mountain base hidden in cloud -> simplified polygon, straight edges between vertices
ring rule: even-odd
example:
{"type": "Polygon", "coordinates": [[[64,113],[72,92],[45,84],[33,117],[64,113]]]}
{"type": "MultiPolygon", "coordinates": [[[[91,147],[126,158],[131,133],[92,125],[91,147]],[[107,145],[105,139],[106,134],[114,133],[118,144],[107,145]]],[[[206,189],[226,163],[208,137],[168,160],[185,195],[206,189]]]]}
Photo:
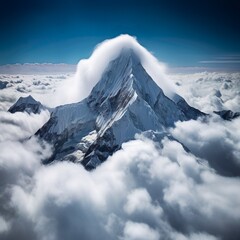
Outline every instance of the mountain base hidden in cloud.
{"type": "MultiPolygon", "coordinates": [[[[72,78],[53,80],[52,76],[41,77],[40,86],[43,82],[45,87],[52,83],[51,88],[47,90],[40,87],[35,75],[36,88],[30,88],[34,96],[21,97],[8,111],[1,111],[0,118],[1,133],[0,138],[0,238],[4,240],[24,239],[28,240],[49,239],[53,240],[80,239],[95,240],[99,239],[110,240],[189,240],[238,240],[240,236],[240,197],[239,190],[240,162],[239,127],[240,121],[237,103],[239,97],[234,90],[231,98],[223,92],[237,85],[237,81],[227,82],[222,78],[215,81],[209,80],[210,84],[222,84],[224,88],[218,91],[213,88],[213,96],[206,94],[210,88],[205,87],[205,80],[202,76],[191,85],[188,75],[184,86],[184,75],[177,76],[179,84],[170,83],[163,71],[163,66],[132,37],[124,35],[115,39],[106,41],[97,47],[90,59],[80,61],[76,75],[72,78]],[[233,106],[236,112],[223,110],[225,102],[227,106],[233,106]],[[55,90],[53,86],[58,82],[60,86],[55,90]],[[52,101],[58,102],[57,106],[52,107],[52,101]],[[36,96],[45,101],[35,101],[36,96]]],[[[13,84],[22,84],[26,89],[30,81],[25,82],[18,77],[13,84]]],[[[13,98],[4,95],[4,99],[14,102],[13,98]]],[[[11,87],[2,90],[11,93],[11,87]]]]}

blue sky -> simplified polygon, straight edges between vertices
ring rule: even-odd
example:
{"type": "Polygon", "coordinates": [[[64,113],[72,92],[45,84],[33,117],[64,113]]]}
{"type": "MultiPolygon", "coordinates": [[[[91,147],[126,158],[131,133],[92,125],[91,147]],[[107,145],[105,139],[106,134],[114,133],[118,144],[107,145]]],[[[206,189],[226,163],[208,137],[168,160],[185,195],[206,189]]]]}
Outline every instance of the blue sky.
{"type": "Polygon", "coordinates": [[[136,36],[139,42],[152,52],[161,60],[174,67],[183,66],[219,66],[240,68],[240,5],[237,0],[205,0],[199,1],[177,0],[159,1],[150,0],[146,1],[136,0],[97,0],[82,1],[70,0],[66,1],[28,0],[19,1],[15,0],[1,0],[0,28],[1,32],[0,45],[0,64],[35,62],[69,63],[76,64],[80,59],[89,57],[95,46],[97,44],[105,39],[114,37],[120,34],[125,33],[136,36]]]}

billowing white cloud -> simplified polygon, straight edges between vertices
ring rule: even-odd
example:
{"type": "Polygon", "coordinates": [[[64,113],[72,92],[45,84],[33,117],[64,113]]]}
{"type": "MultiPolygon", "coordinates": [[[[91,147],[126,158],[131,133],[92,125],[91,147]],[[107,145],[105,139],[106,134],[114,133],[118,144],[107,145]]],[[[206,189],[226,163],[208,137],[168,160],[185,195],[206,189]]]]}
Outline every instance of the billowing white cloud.
{"type": "Polygon", "coordinates": [[[198,156],[208,160],[209,164],[220,173],[225,175],[236,176],[240,176],[240,144],[239,140],[240,132],[239,125],[240,127],[240,119],[238,118],[231,121],[225,121],[216,116],[217,117],[211,117],[207,122],[199,120],[197,121],[192,120],[185,122],[177,122],[176,127],[171,130],[171,134],[182,143],[189,148],[191,152],[198,156]]]}
{"type": "Polygon", "coordinates": [[[185,74],[173,74],[168,77],[178,84],[177,88],[180,95],[192,106],[202,111],[207,113],[211,113],[214,111],[220,111],[224,109],[229,109],[233,111],[240,111],[240,73],[230,73],[208,72],[199,72],[201,73],[185,74]]]}
{"type": "Polygon", "coordinates": [[[58,102],[54,96],[57,88],[66,81],[70,81],[71,77],[74,74],[71,72],[66,72],[59,74],[55,73],[53,68],[52,73],[48,74],[48,67],[41,66],[42,73],[33,74],[31,68],[29,69],[29,73],[25,73],[24,75],[20,74],[11,74],[0,75],[0,79],[2,79],[8,83],[5,89],[0,89],[0,111],[6,111],[16,102],[19,97],[25,97],[31,94],[35,99],[39,101],[43,104],[49,107],[56,107],[58,104],[58,102]],[[47,71],[43,74],[45,69],[47,71]]]}
{"type": "Polygon", "coordinates": [[[160,236],[159,237],[159,233],[155,230],[151,228],[146,224],[142,223],[137,223],[129,221],[127,222],[126,223],[124,229],[124,239],[127,240],[143,240],[147,239],[152,240],[158,240],[160,236]]]}
{"type": "MultiPolygon", "coordinates": [[[[30,230],[31,239],[76,239],[80,236],[84,239],[191,239],[216,239],[220,237],[224,239],[237,239],[240,235],[239,228],[240,210],[239,178],[231,178],[218,175],[208,167],[202,166],[192,154],[186,152],[179,143],[167,139],[163,140],[161,149],[155,147],[154,143],[149,140],[138,139],[124,144],[123,149],[117,152],[93,172],[88,172],[80,165],[67,162],[61,162],[47,166],[37,164],[31,168],[19,167],[10,173],[13,175],[18,172],[18,178],[13,181],[10,188],[6,187],[10,204],[9,209],[15,212],[14,218],[8,219],[11,227],[4,232],[7,240],[15,233],[22,236],[30,230]],[[31,229],[26,229],[21,223],[28,223],[31,229]]],[[[23,167],[29,157],[39,161],[39,156],[30,148],[25,156],[21,156],[23,167]]]]}
{"type": "Polygon", "coordinates": [[[10,228],[8,223],[6,222],[4,218],[0,217],[0,234],[8,231],[9,229],[10,228]]]}
{"type": "Polygon", "coordinates": [[[1,133],[0,138],[0,142],[2,142],[10,140],[20,140],[25,139],[30,137],[37,132],[37,130],[43,126],[48,120],[50,116],[50,113],[46,110],[47,111],[43,111],[39,114],[29,114],[25,112],[16,112],[15,114],[11,114],[10,112],[1,111],[0,114],[1,133]]]}

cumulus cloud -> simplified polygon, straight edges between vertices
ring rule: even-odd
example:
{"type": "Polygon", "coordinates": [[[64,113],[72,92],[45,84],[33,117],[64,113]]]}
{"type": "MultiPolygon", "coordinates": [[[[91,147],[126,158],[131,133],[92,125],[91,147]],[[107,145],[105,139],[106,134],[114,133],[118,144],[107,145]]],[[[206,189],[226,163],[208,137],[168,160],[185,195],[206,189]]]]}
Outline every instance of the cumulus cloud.
{"type": "Polygon", "coordinates": [[[8,109],[16,100],[16,98],[13,94],[9,93],[11,94],[7,93],[2,93],[1,91],[0,96],[0,111],[4,111],[8,109]]]}
{"type": "Polygon", "coordinates": [[[47,110],[45,111],[41,111],[41,113],[39,114],[29,114],[25,112],[16,112],[15,114],[11,114],[10,112],[1,111],[0,118],[1,129],[0,142],[2,142],[10,140],[16,140],[14,141],[25,139],[30,137],[37,132],[37,130],[43,126],[46,123],[50,116],[50,114],[47,110]]]}
{"type": "MultiPolygon", "coordinates": [[[[31,95],[37,100],[46,106],[51,107],[56,107],[58,104],[54,96],[56,89],[64,82],[69,80],[73,74],[73,72],[67,72],[68,68],[67,69],[63,67],[62,72],[60,74],[61,65],[58,66],[59,70],[57,71],[55,65],[48,64],[50,65],[40,65],[40,69],[41,71],[34,74],[31,68],[27,65],[19,65],[17,69],[22,67],[24,74],[0,74],[0,78],[7,82],[7,87],[3,89],[0,89],[0,110],[6,111],[16,102],[19,97],[25,97],[31,95]]],[[[39,65],[36,65],[37,69],[39,65]]]]}
{"type": "Polygon", "coordinates": [[[128,221],[125,226],[124,229],[124,239],[129,240],[143,240],[147,239],[152,240],[158,240],[159,238],[160,237],[158,232],[153,229],[152,229],[147,225],[143,223],[139,223],[128,221]]]}
{"type": "Polygon", "coordinates": [[[88,96],[92,89],[100,79],[103,73],[107,67],[110,61],[115,59],[121,52],[122,50],[127,48],[132,49],[138,55],[143,66],[153,79],[163,90],[165,94],[171,98],[173,97],[176,89],[173,83],[167,79],[165,72],[165,65],[161,63],[149,52],[143,47],[139,44],[135,38],[128,35],[121,35],[117,37],[109,40],[106,40],[97,46],[89,59],[84,59],[79,62],[77,69],[76,75],[70,80],[65,82],[64,86],[59,89],[58,88],[56,100],[60,103],[70,103],[79,101],[88,96]]]}
{"type": "MultiPolygon", "coordinates": [[[[31,239],[76,239],[80,236],[84,239],[173,239],[238,239],[240,235],[239,229],[240,213],[240,196],[238,192],[240,182],[239,178],[231,178],[220,176],[206,166],[201,165],[191,153],[187,153],[178,142],[164,139],[162,143],[163,147],[159,149],[150,140],[140,139],[123,144],[123,149],[117,152],[93,172],[88,172],[80,165],[67,162],[61,162],[47,166],[33,164],[31,168],[19,167],[11,172],[11,176],[18,172],[18,178],[8,187],[9,207],[14,213],[14,218],[3,215],[9,223],[9,228],[2,233],[3,239],[11,239],[12,233],[21,236],[29,232],[31,239]],[[26,229],[22,223],[28,224],[31,229],[26,229]]],[[[20,156],[22,167],[31,157],[36,164],[40,157],[31,150],[24,156],[20,156]]],[[[12,164],[4,168],[5,172],[12,164]]]]}
{"type": "Polygon", "coordinates": [[[198,72],[200,73],[184,74],[173,74],[168,77],[177,84],[177,88],[180,95],[192,106],[202,111],[207,113],[211,113],[214,111],[220,111],[224,109],[229,109],[233,111],[240,111],[240,73],[230,73],[208,72],[198,72]]]}
{"type": "Polygon", "coordinates": [[[33,135],[49,118],[49,112],[43,111],[39,114],[16,113],[12,114],[8,112],[0,111],[0,129],[1,133],[0,138],[0,180],[1,184],[0,189],[0,239],[34,239],[35,234],[33,230],[24,231],[28,225],[28,223],[19,219],[18,214],[14,206],[11,205],[12,191],[16,186],[23,187],[30,187],[32,183],[32,178],[34,175],[36,170],[41,167],[41,160],[51,155],[51,147],[44,143],[40,144],[38,140],[34,137],[28,140],[27,139],[33,135]]]}
{"type": "Polygon", "coordinates": [[[208,160],[209,164],[217,171],[221,174],[225,175],[234,176],[240,176],[240,144],[239,140],[240,132],[239,125],[240,127],[240,119],[238,118],[231,121],[225,121],[216,116],[217,117],[211,117],[207,122],[199,120],[197,121],[192,120],[185,122],[177,122],[176,127],[171,130],[171,134],[182,143],[189,148],[191,152],[200,157],[208,160]]]}
{"type": "Polygon", "coordinates": [[[5,218],[0,217],[0,234],[8,231],[9,230],[9,226],[8,223],[3,219],[5,218]]]}

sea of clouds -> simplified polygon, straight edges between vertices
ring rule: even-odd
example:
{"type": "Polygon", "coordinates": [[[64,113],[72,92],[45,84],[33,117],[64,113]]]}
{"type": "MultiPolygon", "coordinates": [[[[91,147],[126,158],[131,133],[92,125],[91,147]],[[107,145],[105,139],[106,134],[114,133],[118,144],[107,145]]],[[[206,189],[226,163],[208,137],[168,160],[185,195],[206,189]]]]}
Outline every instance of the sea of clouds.
{"type": "MultiPolygon", "coordinates": [[[[122,144],[122,149],[118,151],[94,171],[88,172],[81,165],[68,162],[60,162],[45,166],[40,161],[50,156],[52,151],[51,146],[34,137],[30,138],[50,117],[49,111],[43,111],[39,114],[16,113],[12,114],[6,111],[20,96],[26,96],[30,94],[45,104],[51,107],[52,97],[61,86],[73,81],[71,72],[57,74],[0,74],[0,82],[7,82],[0,91],[0,235],[0,239],[49,240],[83,239],[126,240],[156,240],[160,239],[185,240],[240,239],[240,119],[225,121],[215,115],[206,119],[191,120],[187,122],[177,122],[174,128],[168,130],[176,140],[163,139],[160,145],[138,134],[135,140],[122,144]]],[[[240,112],[240,73],[215,73],[203,72],[191,74],[173,74],[168,77],[188,103],[204,112],[210,113],[214,110],[228,109],[240,112]]]]}

